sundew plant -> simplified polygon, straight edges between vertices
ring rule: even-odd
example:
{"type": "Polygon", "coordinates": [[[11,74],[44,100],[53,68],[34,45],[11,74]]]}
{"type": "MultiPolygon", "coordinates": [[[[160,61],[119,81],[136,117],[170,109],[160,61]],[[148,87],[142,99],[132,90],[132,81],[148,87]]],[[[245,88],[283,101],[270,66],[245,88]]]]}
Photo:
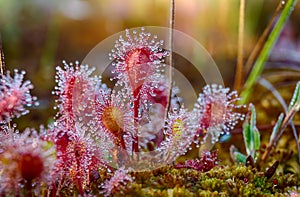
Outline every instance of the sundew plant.
{"type": "MultiPolygon", "coordinates": [[[[296,5],[296,0],[278,1],[274,13],[255,45],[243,37],[255,29],[259,14],[265,16],[263,11],[252,11],[249,18],[258,17],[249,24],[245,23],[245,6],[257,8],[257,4],[243,0],[213,3],[201,2],[201,9],[192,9],[197,3],[190,1],[179,2],[178,11],[190,16],[188,26],[196,28],[207,41],[205,49],[197,40],[175,29],[175,0],[170,0],[169,28],[154,26],[128,29],[103,40],[81,61],[65,60],[51,72],[48,65],[54,65],[55,59],[61,60],[65,55],[55,57],[57,50],[68,48],[67,42],[58,42],[68,40],[83,51],[77,42],[88,42],[91,35],[80,34],[79,41],[67,33],[73,30],[57,17],[50,18],[45,47],[42,51],[29,51],[35,55],[41,53],[40,62],[42,69],[38,71],[39,80],[26,80],[23,69],[10,70],[5,66],[3,49],[0,41],[0,196],[219,196],[300,196],[300,167],[299,122],[293,120],[299,119],[300,101],[300,90],[299,73],[290,71],[298,70],[299,48],[291,26],[286,22],[296,5]],[[218,67],[212,59],[206,49],[214,56],[219,55],[216,50],[227,51],[225,58],[237,64],[233,86],[233,91],[226,87],[218,67]],[[49,81],[56,71],[51,95],[55,102],[54,113],[45,119],[42,125],[35,126],[42,117],[34,117],[33,109],[41,111],[51,104],[42,92],[45,87],[40,81],[49,81]],[[228,17],[230,25],[238,21],[237,47],[226,45],[222,40],[232,43],[232,33],[225,24],[227,17],[238,2],[240,14],[228,17]],[[217,30],[203,31],[194,17],[200,11],[209,28],[214,14],[218,20],[217,30]],[[33,116],[22,125],[22,116],[28,114],[31,109],[33,116]],[[216,13],[204,10],[209,5],[218,5],[216,13]],[[293,95],[290,87],[296,85],[293,95]],[[290,51],[281,51],[286,46],[290,51]],[[64,28],[56,28],[58,23],[64,28]],[[286,23],[288,27],[281,33],[286,23]],[[270,70],[263,73],[265,67],[270,70]]],[[[116,30],[116,17],[125,16],[128,8],[135,7],[138,1],[127,7],[118,1],[111,4],[105,1],[77,1],[57,2],[62,16],[82,21],[92,13],[108,14],[111,20],[104,25],[99,25],[97,35],[106,33],[111,34],[116,30]],[[111,5],[117,6],[119,13],[112,17],[111,5]]],[[[4,29],[16,36],[18,31],[13,32],[19,24],[14,20],[4,29]]],[[[46,4],[38,3],[48,16],[51,3],[46,4]]],[[[39,37],[30,35],[24,40],[38,42],[39,37]]],[[[20,9],[8,14],[26,13],[26,9],[20,9]]],[[[13,0],[8,3],[0,0],[0,5],[13,5],[13,0]]],[[[17,47],[7,52],[21,53],[17,47]]],[[[0,24],[3,14],[7,11],[3,8],[0,13],[0,24]]],[[[261,1],[258,8],[268,3],[261,1]]],[[[87,26],[80,26],[80,31],[87,26]]],[[[50,110],[44,114],[51,114],[50,110]]]]}
{"type": "MultiPolygon", "coordinates": [[[[77,62],[73,63],[63,62],[63,66],[56,67],[56,86],[53,91],[56,101],[57,114],[54,121],[46,126],[41,126],[39,131],[29,128],[20,133],[12,124],[12,119],[27,113],[30,106],[37,104],[35,97],[31,96],[32,84],[28,81],[23,81],[24,73],[16,71],[13,76],[9,71],[1,75],[0,86],[0,118],[1,122],[0,161],[0,194],[6,196],[22,195],[53,196],[64,194],[85,196],[92,195],[111,195],[115,190],[129,182],[135,182],[135,177],[130,172],[152,170],[167,165],[173,165],[178,157],[184,155],[194,146],[199,147],[208,140],[213,144],[218,141],[220,135],[229,132],[244,116],[237,110],[242,106],[235,104],[239,99],[236,92],[217,84],[209,84],[205,86],[196,103],[194,109],[188,110],[180,98],[180,91],[175,87],[169,87],[169,81],[165,78],[166,68],[165,61],[171,53],[162,48],[163,42],[158,40],[157,36],[150,34],[142,28],[139,32],[126,30],[126,34],[119,38],[108,56],[112,62],[112,81],[116,81],[114,88],[110,88],[101,81],[101,76],[92,75],[95,69],[77,62]]],[[[191,166],[200,171],[208,171],[218,163],[215,152],[211,154],[205,150],[200,161],[187,161],[186,165],[177,165],[178,168],[191,166]]]]}

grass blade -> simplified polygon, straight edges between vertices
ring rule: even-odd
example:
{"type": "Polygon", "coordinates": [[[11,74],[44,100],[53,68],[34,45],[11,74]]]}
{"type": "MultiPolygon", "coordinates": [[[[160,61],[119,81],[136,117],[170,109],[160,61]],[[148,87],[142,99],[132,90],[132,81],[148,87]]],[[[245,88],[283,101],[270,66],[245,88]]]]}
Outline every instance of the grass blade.
{"type": "Polygon", "coordinates": [[[247,103],[251,94],[253,90],[253,85],[254,85],[261,74],[263,70],[265,63],[269,56],[273,47],[279,36],[286,22],[294,8],[295,4],[296,4],[297,0],[288,0],[284,8],[273,29],[257,59],[249,76],[244,86],[244,89],[241,94],[241,98],[240,103],[243,104],[247,103]]]}

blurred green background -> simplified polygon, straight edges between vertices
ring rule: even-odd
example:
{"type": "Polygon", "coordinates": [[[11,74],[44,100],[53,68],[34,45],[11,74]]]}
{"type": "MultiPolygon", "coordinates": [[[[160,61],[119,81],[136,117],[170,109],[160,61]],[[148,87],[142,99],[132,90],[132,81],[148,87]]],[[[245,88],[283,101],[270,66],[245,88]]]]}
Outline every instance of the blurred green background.
{"type": "MultiPolygon", "coordinates": [[[[164,0],[42,0],[0,0],[0,28],[5,56],[6,67],[10,70],[15,68],[27,70],[26,78],[31,80],[35,87],[33,94],[39,98],[40,106],[29,115],[24,116],[18,121],[20,129],[28,125],[37,126],[45,123],[56,113],[52,110],[54,101],[51,91],[55,85],[54,79],[55,67],[61,64],[62,60],[70,61],[83,60],[92,48],[102,40],[111,35],[127,28],[143,26],[169,26],[170,0],[164,0]]],[[[239,3],[239,0],[176,0],[175,28],[193,37],[201,43],[213,57],[220,69],[227,86],[232,87],[236,62],[239,3]]],[[[246,2],[245,33],[245,58],[248,56],[275,10],[279,1],[271,0],[252,0],[246,2]]],[[[277,49],[285,48],[296,53],[295,61],[288,65],[298,71],[300,47],[299,37],[300,29],[300,5],[298,4],[283,34],[277,49]]],[[[281,60],[275,57],[275,62],[282,62],[281,60]]]]}

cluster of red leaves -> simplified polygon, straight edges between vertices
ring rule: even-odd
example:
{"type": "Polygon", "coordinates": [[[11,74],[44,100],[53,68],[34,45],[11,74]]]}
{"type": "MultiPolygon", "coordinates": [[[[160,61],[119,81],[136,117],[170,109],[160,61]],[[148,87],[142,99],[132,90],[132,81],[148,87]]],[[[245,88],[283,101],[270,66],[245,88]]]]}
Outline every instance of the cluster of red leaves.
{"type": "MultiPolygon", "coordinates": [[[[178,95],[172,90],[170,110],[165,118],[165,114],[169,90],[168,83],[161,72],[164,67],[164,58],[169,53],[162,49],[163,41],[155,41],[157,37],[143,31],[139,34],[133,31],[133,36],[127,31],[126,40],[121,37],[116,43],[115,48],[110,55],[113,62],[116,86],[122,87],[116,90],[112,90],[102,83],[99,76],[90,76],[94,70],[77,62],[73,65],[64,62],[64,67],[57,67],[56,86],[53,92],[57,97],[57,107],[58,111],[55,122],[40,130],[40,134],[33,139],[27,135],[20,134],[22,140],[31,139],[27,147],[33,147],[37,149],[22,149],[17,140],[12,147],[8,143],[0,142],[0,169],[5,169],[7,173],[0,174],[1,180],[14,186],[18,183],[28,182],[49,187],[49,195],[56,195],[60,193],[61,189],[66,187],[83,196],[88,194],[92,180],[90,177],[101,169],[113,170],[113,166],[119,168],[112,177],[101,185],[106,195],[110,195],[121,185],[134,180],[127,173],[128,168],[135,162],[142,161],[150,165],[154,162],[164,164],[173,162],[178,156],[183,155],[190,149],[192,143],[199,144],[199,138],[211,133],[213,142],[217,141],[220,134],[231,129],[242,116],[233,110],[238,107],[233,104],[238,99],[235,92],[230,93],[228,89],[214,85],[207,85],[199,96],[195,109],[190,111],[173,100],[178,101],[178,95]],[[53,149],[51,156],[43,155],[53,149]],[[8,168],[7,162],[17,164],[8,168]]],[[[22,83],[24,73],[16,74],[14,79],[7,75],[1,76],[0,91],[0,121],[9,122],[13,118],[27,113],[25,107],[33,104],[35,99],[31,96],[29,90],[33,88],[29,81],[22,83]]],[[[188,160],[183,164],[179,164],[175,167],[184,167],[193,168],[200,171],[207,171],[217,164],[216,152],[204,152],[200,160],[188,160]]],[[[2,125],[1,141],[12,135],[14,131],[5,129],[2,125]]],[[[5,188],[0,187],[0,194],[18,194],[20,188],[11,186],[13,193],[9,193],[5,188]]]]}
{"type": "Polygon", "coordinates": [[[204,151],[200,159],[186,160],[183,165],[181,162],[180,164],[175,164],[175,168],[191,168],[197,170],[197,171],[206,172],[208,171],[217,165],[221,161],[217,158],[218,152],[219,151],[215,150],[213,151],[204,151]]]}

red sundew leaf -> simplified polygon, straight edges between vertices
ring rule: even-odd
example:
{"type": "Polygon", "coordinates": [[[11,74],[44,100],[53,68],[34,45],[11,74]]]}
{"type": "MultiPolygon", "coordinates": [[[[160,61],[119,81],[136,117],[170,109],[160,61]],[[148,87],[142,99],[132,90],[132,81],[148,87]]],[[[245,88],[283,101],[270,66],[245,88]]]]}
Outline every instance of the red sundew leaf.
{"type": "Polygon", "coordinates": [[[36,178],[40,177],[44,169],[42,158],[36,155],[33,155],[29,153],[26,153],[22,155],[20,160],[19,163],[19,167],[23,178],[29,181],[31,181],[36,178]]]}
{"type": "Polygon", "coordinates": [[[55,138],[55,142],[57,151],[58,151],[64,154],[66,153],[66,151],[68,144],[72,141],[69,138],[71,137],[66,133],[68,132],[64,132],[62,131],[58,133],[55,138]]]}
{"type": "Polygon", "coordinates": [[[112,64],[115,66],[115,70],[112,72],[117,74],[116,78],[122,81],[123,84],[129,82],[133,93],[133,97],[137,98],[141,91],[145,86],[147,81],[154,73],[158,71],[164,60],[162,59],[168,55],[168,53],[162,51],[161,46],[163,45],[163,41],[156,41],[156,36],[154,35],[151,39],[151,34],[146,32],[142,28],[142,31],[138,34],[134,30],[132,36],[129,31],[130,30],[126,30],[126,40],[121,37],[116,42],[115,47],[110,54],[110,59],[116,62],[112,64]]]}
{"type": "Polygon", "coordinates": [[[132,89],[134,93],[134,97],[138,97],[136,96],[138,95],[140,90],[144,84],[146,80],[153,70],[150,59],[151,53],[149,49],[143,48],[139,49],[136,49],[131,51],[126,55],[125,62],[126,70],[129,80],[132,89]]]}
{"type": "Polygon", "coordinates": [[[34,86],[28,81],[23,81],[24,75],[25,75],[25,71],[18,72],[16,69],[13,79],[8,71],[6,75],[0,75],[0,123],[5,123],[11,121],[12,118],[17,117],[17,118],[30,112],[25,108],[33,105],[37,105],[36,98],[31,96],[30,91],[34,86]]]}
{"type": "MultiPolygon", "coordinates": [[[[75,76],[70,76],[70,78],[66,80],[65,88],[63,92],[63,93],[65,96],[64,109],[64,113],[68,114],[71,120],[72,119],[74,118],[73,111],[73,91],[76,78],[75,76]]],[[[65,75],[67,75],[66,73],[65,75]]]]}
{"type": "MultiPolygon", "coordinates": [[[[158,88],[154,88],[152,91],[148,91],[147,93],[148,95],[147,100],[149,100],[149,102],[155,104],[159,104],[163,106],[165,108],[167,104],[168,98],[168,89],[165,83],[161,82],[160,81],[157,85],[158,88]]],[[[154,86],[156,84],[151,85],[150,83],[150,86],[154,86]]]]}
{"type": "Polygon", "coordinates": [[[230,92],[228,88],[224,88],[215,84],[204,86],[203,93],[199,94],[199,97],[194,110],[198,114],[199,120],[198,136],[206,136],[206,132],[212,132],[212,138],[213,142],[217,141],[219,137],[222,133],[230,131],[237,124],[238,120],[244,119],[244,115],[235,111],[237,109],[243,107],[239,105],[235,105],[235,101],[239,100],[236,91],[230,92]]]}
{"type": "Polygon", "coordinates": [[[124,149],[128,149],[125,142],[124,137],[125,133],[133,132],[133,113],[131,108],[128,103],[122,104],[122,95],[118,95],[112,94],[108,88],[107,90],[100,90],[97,94],[95,100],[95,111],[96,115],[95,120],[101,128],[102,130],[106,132],[111,139],[116,145],[124,149]]]}
{"type": "Polygon", "coordinates": [[[10,128],[5,135],[0,135],[0,145],[1,149],[0,160],[1,169],[0,188],[0,193],[10,196],[20,196],[20,187],[24,186],[26,182],[30,183],[33,188],[36,192],[39,192],[41,188],[38,186],[42,185],[50,186],[56,180],[56,176],[53,172],[56,161],[54,156],[55,152],[53,144],[46,141],[41,140],[38,135],[36,131],[27,129],[21,134],[17,134],[10,128]]]}
{"type": "Polygon", "coordinates": [[[63,61],[64,67],[57,67],[57,71],[56,78],[57,85],[55,88],[54,94],[58,96],[57,102],[57,106],[59,110],[57,115],[61,121],[65,121],[70,127],[74,127],[75,121],[77,121],[83,117],[87,117],[86,114],[92,113],[94,107],[94,103],[95,91],[98,86],[96,85],[101,84],[101,80],[99,78],[90,76],[94,70],[94,68],[90,69],[88,66],[80,65],[79,62],[76,62],[74,68],[72,63],[68,64],[63,61]]]}
{"type": "MultiPolygon", "coordinates": [[[[163,61],[162,59],[168,55],[166,52],[162,52],[161,46],[163,45],[163,41],[156,41],[156,36],[154,35],[151,39],[151,34],[146,32],[142,28],[142,30],[137,37],[137,32],[133,32],[132,36],[128,29],[126,32],[126,40],[121,37],[116,42],[115,47],[109,55],[111,60],[115,60],[116,61],[115,65],[115,69],[114,73],[118,74],[117,78],[123,80],[124,80],[129,71],[132,75],[131,79],[136,79],[140,80],[139,78],[145,79],[144,78],[149,75],[149,71],[154,71],[153,68],[157,68],[163,61]]],[[[133,84],[137,82],[132,80],[133,84]]]]}
{"type": "Polygon", "coordinates": [[[192,113],[188,113],[186,109],[180,108],[177,112],[177,110],[170,112],[167,121],[167,125],[164,131],[165,138],[158,148],[159,151],[161,151],[165,158],[164,161],[170,163],[174,161],[178,156],[183,155],[188,151],[196,135],[197,127],[198,125],[195,117],[192,113]]]}

